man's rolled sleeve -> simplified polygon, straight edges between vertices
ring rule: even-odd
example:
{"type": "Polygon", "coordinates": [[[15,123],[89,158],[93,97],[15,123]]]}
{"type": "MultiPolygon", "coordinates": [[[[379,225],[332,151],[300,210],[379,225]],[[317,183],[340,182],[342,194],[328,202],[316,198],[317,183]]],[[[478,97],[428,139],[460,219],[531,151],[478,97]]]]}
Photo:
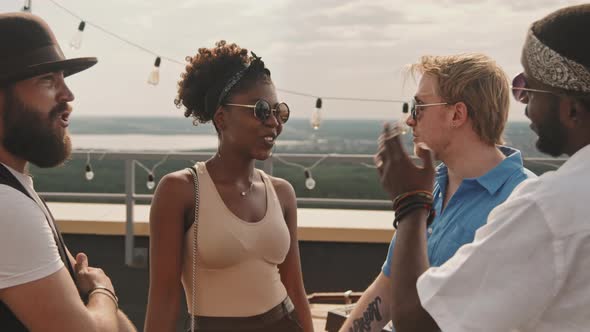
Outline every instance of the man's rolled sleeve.
{"type": "Polygon", "coordinates": [[[418,280],[417,289],[422,305],[436,321],[442,331],[509,331],[520,327],[525,322],[534,321],[543,311],[556,291],[557,268],[560,264],[558,249],[559,245],[550,230],[540,209],[535,202],[524,199],[515,199],[497,207],[491,212],[488,223],[477,231],[474,242],[461,247],[453,257],[440,267],[427,270],[418,280]]]}

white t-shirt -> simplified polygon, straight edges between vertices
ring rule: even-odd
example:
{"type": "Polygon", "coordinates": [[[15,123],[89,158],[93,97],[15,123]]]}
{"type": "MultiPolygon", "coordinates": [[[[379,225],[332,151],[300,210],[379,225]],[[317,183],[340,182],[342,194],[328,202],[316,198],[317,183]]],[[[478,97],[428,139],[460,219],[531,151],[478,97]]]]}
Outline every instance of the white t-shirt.
{"type": "Polygon", "coordinates": [[[49,225],[42,205],[33,187],[33,179],[4,165],[23,185],[36,201],[32,200],[21,192],[9,186],[0,184],[0,289],[11,287],[44,278],[56,272],[64,266],[59,254],[52,230],[49,225]]]}
{"type": "Polygon", "coordinates": [[[558,171],[547,173],[537,179],[527,180],[518,186],[506,202],[493,210],[489,216],[487,224],[478,230],[473,243],[461,247],[453,257],[439,268],[430,268],[418,279],[417,290],[423,306],[445,332],[466,331],[506,332],[525,331],[547,332],[590,331],[590,145],[575,153],[558,171]]]}

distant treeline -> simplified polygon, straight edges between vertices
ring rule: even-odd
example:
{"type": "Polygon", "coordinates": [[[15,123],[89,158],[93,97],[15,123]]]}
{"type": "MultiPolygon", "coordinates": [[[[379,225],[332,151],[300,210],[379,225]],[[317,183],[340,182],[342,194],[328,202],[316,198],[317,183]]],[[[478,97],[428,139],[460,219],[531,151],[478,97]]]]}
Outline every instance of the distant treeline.
{"type": "MultiPolygon", "coordinates": [[[[277,153],[337,153],[370,154],[376,152],[376,140],[382,128],[384,120],[323,120],[320,130],[315,131],[310,127],[308,119],[290,119],[279,139],[301,141],[301,144],[284,146],[277,153]]],[[[207,134],[215,135],[215,131],[210,124],[203,124],[193,127],[191,119],[180,117],[73,117],[70,129],[73,134],[102,134],[106,135],[123,134],[169,135],[207,134]]],[[[507,144],[521,150],[525,157],[546,157],[535,149],[534,143],[537,136],[530,130],[528,122],[509,122],[505,131],[505,137],[507,144]]],[[[406,147],[411,150],[411,134],[407,134],[406,147]]]]}

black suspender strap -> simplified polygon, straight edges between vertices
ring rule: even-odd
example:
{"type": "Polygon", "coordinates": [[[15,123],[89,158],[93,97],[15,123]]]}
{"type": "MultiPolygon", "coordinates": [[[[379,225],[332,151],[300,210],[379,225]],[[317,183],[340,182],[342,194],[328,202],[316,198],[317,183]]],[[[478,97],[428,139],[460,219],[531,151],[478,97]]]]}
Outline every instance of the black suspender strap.
{"type": "Polygon", "coordinates": [[[54,235],[60,256],[72,278],[75,280],[75,272],[68,255],[64,240],[58,228],[54,218],[45,201],[43,198],[39,197],[49,215],[54,228],[51,229],[54,230],[54,235]]]}
{"type": "MultiPolygon", "coordinates": [[[[72,278],[75,279],[74,269],[69,259],[63,239],[58,229],[54,219],[43,199],[41,199],[49,215],[46,215],[46,220],[53,233],[56,244],[61,258],[72,278]]],[[[0,331],[28,332],[26,327],[18,319],[10,309],[0,300],[0,331]]],[[[21,192],[32,200],[38,205],[38,204],[22,184],[5,166],[0,163],[0,184],[9,186],[21,192]]]]}
{"type": "MultiPolygon", "coordinates": [[[[53,233],[56,244],[61,258],[64,264],[67,268],[72,278],[75,279],[74,269],[70,262],[64,242],[53,217],[44,200],[41,199],[42,203],[49,214],[49,216],[46,216],[46,220],[51,229],[53,233]]],[[[4,184],[12,187],[17,190],[21,192],[31,199],[38,205],[34,198],[30,194],[20,182],[4,165],[0,164],[0,184],[4,184]]]]}

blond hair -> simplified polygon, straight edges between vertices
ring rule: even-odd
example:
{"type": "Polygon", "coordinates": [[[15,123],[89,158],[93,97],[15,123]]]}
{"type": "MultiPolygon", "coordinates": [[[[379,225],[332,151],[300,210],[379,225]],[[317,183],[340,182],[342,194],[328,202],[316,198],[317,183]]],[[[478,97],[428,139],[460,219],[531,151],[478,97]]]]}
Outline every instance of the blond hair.
{"type": "Polygon", "coordinates": [[[467,107],[469,115],[472,121],[474,131],[484,142],[491,145],[504,143],[503,133],[507,119],[509,107],[509,96],[510,90],[507,77],[503,70],[498,66],[494,60],[484,54],[474,53],[446,56],[422,56],[419,62],[409,66],[408,71],[414,75],[418,74],[422,75],[429,74],[437,78],[438,84],[438,94],[449,104],[463,102],[467,107]]]}

